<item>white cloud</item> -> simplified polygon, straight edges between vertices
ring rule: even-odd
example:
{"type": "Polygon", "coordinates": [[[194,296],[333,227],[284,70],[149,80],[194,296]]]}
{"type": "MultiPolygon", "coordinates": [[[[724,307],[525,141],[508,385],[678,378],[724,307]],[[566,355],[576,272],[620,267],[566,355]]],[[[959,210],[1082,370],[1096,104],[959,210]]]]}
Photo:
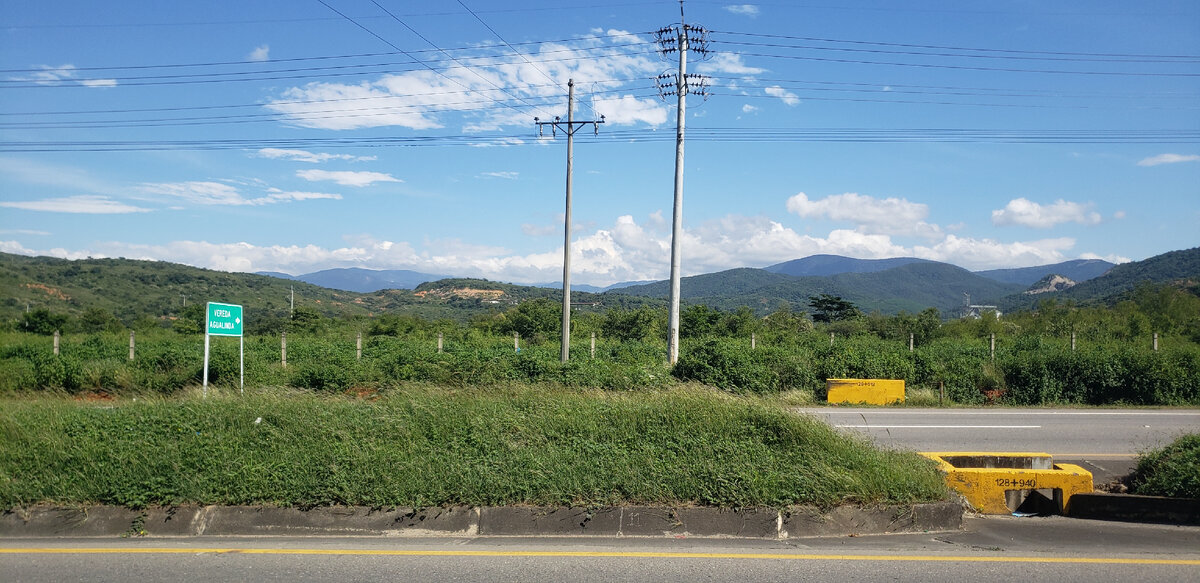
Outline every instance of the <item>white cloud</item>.
{"type": "Polygon", "coordinates": [[[754,113],[760,110],[759,108],[749,104],[744,104],[742,107],[742,113],[754,113]]]}
{"type": "Polygon", "coordinates": [[[265,188],[263,196],[247,198],[237,186],[219,182],[201,181],[174,183],[146,183],[139,187],[142,192],[149,195],[164,195],[195,204],[206,205],[245,206],[258,206],[270,204],[321,199],[341,200],[342,195],[332,193],[302,192],[286,192],[276,188],[265,188]]]}
{"type": "Polygon", "coordinates": [[[344,186],[363,187],[368,186],[376,182],[404,182],[386,173],[363,171],[359,172],[349,171],[329,171],[313,169],[314,170],[300,170],[296,172],[297,176],[309,181],[333,181],[344,186]]]}
{"type": "Polygon", "coordinates": [[[786,204],[787,210],[803,218],[826,218],[837,221],[845,221],[855,223],[859,231],[878,234],[917,236],[928,238],[940,238],[943,234],[941,228],[924,220],[928,217],[929,209],[927,205],[893,197],[881,199],[855,193],[847,193],[829,196],[823,199],[813,200],[802,192],[789,198],[786,204]]]}
{"type": "Polygon", "coordinates": [[[1116,264],[1127,263],[1132,261],[1131,258],[1115,254],[1103,255],[1104,256],[1092,253],[1084,253],[1079,256],[1080,259],[1098,259],[1107,261],[1116,264]]]}
{"type": "Polygon", "coordinates": [[[509,180],[515,180],[519,178],[519,173],[514,171],[499,171],[497,172],[485,172],[481,173],[481,177],[494,178],[499,178],[509,180]]]}
{"type": "Polygon", "coordinates": [[[700,62],[696,64],[696,70],[700,72],[714,74],[751,75],[757,75],[765,72],[765,69],[755,67],[751,67],[743,63],[741,55],[736,53],[720,52],[714,54],[710,60],[700,62]]]}
{"type": "Polygon", "coordinates": [[[53,233],[46,231],[27,229],[0,229],[0,235],[18,235],[41,236],[49,236],[53,233]]]}
{"type": "Polygon", "coordinates": [[[776,97],[782,100],[787,106],[796,106],[801,102],[797,95],[778,86],[771,86],[764,89],[764,92],[769,96],[776,97]]]}
{"type": "Polygon", "coordinates": [[[1200,161],[1200,155],[1184,155],[1178,154],[1167,153],[1141,159],[1137,164],[1140,166],[1155,166],[1163,164],[1169,164],[1200,161]]]}
{"type": "MultiPolygon", "coordinates": [[[[486,131],[529,124],[528,104],[541,104],[532,115],[553,115],[565,98],[567,79],[631,79],[627,81],[604,81],[577,86],[585,100],[591,91],[611,95],[628,85],[630,93],[640,87],[640,80],[661,72],[661,62],[650,55],[632,54],[620,47],[644,38],[624,31],[597,31],[595,36],[564,43],[543,43],[537,52],[497,56],[498,46],[480,47],[476,56],[467,51],[456,52],[456,58],[471,67],[452,67],[437,72],[418,70],[383,76],[356,84],[314,83],[285,90],[265,107],[285,115],[288,123],[304,127],[338,130],[390,126],[420,130],[446,127],[450,115],[463,116],[464,131],[486,131]],[[515,110],[511,104],[524,102],[515,110]]],[[[631,95],[604,100],[605,110],[594,104],[613,123],[664,123],[667,107],[651,99],[640,100],[631,95]]]]}
{"type": "Polygon", "coordinates": [[[752,17],[756,17],[759,13],[759,9],[758,6],[750,4],[742,4],[740,5],[728,5],[724,6],[724,10],[734,14],[752,17]]]}
{"type": "Polygon", "coordinates": [[[992,211],[992,223],[999,226],[1018,225],[1036,228],[1049,228],[1062,223],[1072,222],[1088,225],[1101,223],[1101,215],[1091,210],[1092,205],[1070,202],[1060,199],[1050,205],[1044,206],[1024,198],[1010,200],[1004,209],[992,211]]]}
{"type": "Polygon", "coordinates": [[[988,239],[978,239],[948,235],[945,239],[932,246],[914,246],[912,256],[933,260],[948,262],[972,270],[1007,267],[1042,265],[1061,262],[1067,259],[1063,252],[1074,247],[1075,240],[1067,237],[1031,241],[1006,243],[988,239]]]}
{"type": "Polygon", "coordinates": [[[255,153],[258,157],[315,163],[319,163],[331,160],[345,160],[354,162],[363,161],[372,161],[378,158],[375,156],[357,156],[346,154],[314,153],[303,150],[268,148],[262,148],[255,153]]]}
{"type": "Polygon", "coordinates": [[[37,70],[27,77],[14,77],[9,79],[16,81],[28,81],[43,85],[59,85],[75,83],[88,87],[112,87],[117,85],[117,81],[113,79],[78,79],[76,66],[69,64],[58,66],[39,65],[37,70]]]}
{"type": "MultiPolygon", "coordinates": [[[[14,241],[0,242],[0,251],[66,257],[123,257],[172,261],[208,268],[249,272],[265,270],[301,273],[336,267],[363,267],[375,269],[413,269],[426,272],[520,282],[545,282],[562,276],[562,243],[537,252],[518,254],[509,249],[454,239],[423,242],[421,249],[405,241],[378,240],[364,234],[346,238],[346,245],[334,248],[278,245],[260,246],[244,242],[177,241],[161,245],[141,245],[118,242],[101,243],[88,250],[31,250],[14,241]]],[[[1069,238],[1008,242],[949,235],[931,244],[906,247],[896,243],[887,235],[844,229],[832,230],[824,237],[801,234],[769,218],[732,215],[701,224],[683,232],[684,276],[747,266],[763,266],[815,254],[835,254],[863,258],[913,256],[952,263],[972,270],[1044,264],[1063,261],[1076,242],[1069,238]]],[[[572,241],[572,272],[576,282],[603,285],[624,281],[664,279],[669,275],[670,239],[669,226],[659,212],[639,222],[629,215],[618,216],[609,227],[582,232],[572,241]]],[[[561,235],[561,226],[543,228],[527,225],[522,230],[531,235],[561,235]]]]}
{"type": "Polygon", "coordinates": [[[75,196],[26,201],[0,201],[0,207],[4,207],[34,211],[79,214],[123,214],[143,212],[147,212],[151,210],[116,201],[106,196],[94,195],[80,195],[75,196]]]}
{"type": "Polygon", "coordinates": [[[606,123],[621,125],[632,125],[640,122],[653,126],[661,125],[667,121],[668,115],[668,108],[660,102],[653,99],[640,99],[630,95],[618,97],[595,98],[591,107],[605,116],[606,123]]]}
{"type": "Polygon", "coordinates": [[[247,55],[246,60],[251,61],[260,62],[269,60],[269,45],[265,45],[265,44],[257,47],[247,55]]]}

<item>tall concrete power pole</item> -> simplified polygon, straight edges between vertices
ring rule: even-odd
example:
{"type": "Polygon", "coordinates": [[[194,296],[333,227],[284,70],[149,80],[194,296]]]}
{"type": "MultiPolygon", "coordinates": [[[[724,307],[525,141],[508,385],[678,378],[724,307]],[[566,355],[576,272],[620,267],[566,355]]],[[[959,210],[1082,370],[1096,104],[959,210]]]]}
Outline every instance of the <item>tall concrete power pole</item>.
{"type": "Polygon", "coordinates": [[[698,75],[687,75],[687,52],[692,51],[702,55],[707,53],[704,38],[706,31],[701,27],[686,24],[683,9],[683,0],[680,0],[681,21],[679,26],[661,29],[656,33],[664,54],[678,51],[678,70],[673,74],[660,74],[660,94],[677,96],[677,123],[670,277],[670,309],[668,327],[668,361],[672,366],[677,362],[679,354],[680,304],[681,256],[684,156],[686,107],[686,96],[690,94],[705,95],[705,78],[698,75]],[[664,87],[664,80],[674,80],[674,88],[664,87]],[[693,43],[691,36],[695,36],[698,42],[693,43]]]}
{"type": "Polygon", "coordinates": [[[572,204],[573,157],[573,137],[579,127],[591,124],[598,133],[598,125],[604,122],[604,116],[599,120],[575,122],[573,115],[574,103],[574,87],[573,78],[568,81],[568,106],[567,119],[564,124],[557,115],[553,121],[544,122],[535,117],[535,122],[541,136],[543,126],[549,125],[552,129],[552,135],[556,136],[558,129],[564,131],[567,136],[567,156],[564,235],[563,286],[561,362],[569,361],[571,297],[570,280],[570,263],[572,204]]]}

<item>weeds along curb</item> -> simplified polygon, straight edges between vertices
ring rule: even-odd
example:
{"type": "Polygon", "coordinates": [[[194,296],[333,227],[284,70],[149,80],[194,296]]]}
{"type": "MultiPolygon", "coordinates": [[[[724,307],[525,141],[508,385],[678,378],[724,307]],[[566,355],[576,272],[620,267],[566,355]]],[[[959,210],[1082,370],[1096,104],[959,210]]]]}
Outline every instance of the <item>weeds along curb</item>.
{"type": "Polygon", "coordinates": [[[963,509],[957,501],[921,504],[868,507],[844,506],[826,510],[809,507],[729,509],[725,508],[632,506],[591,508],[510,506],[373,509],[366,507],[322,507],[306,509],[259,506],[187,506],[138,509],[111,506],[67,507],[40,506],[26,509],[11,509],[0,514],[0,537],[283,536],[581,536],[698,537],[780,539],[805,537],[961,530],[963,509]]]}

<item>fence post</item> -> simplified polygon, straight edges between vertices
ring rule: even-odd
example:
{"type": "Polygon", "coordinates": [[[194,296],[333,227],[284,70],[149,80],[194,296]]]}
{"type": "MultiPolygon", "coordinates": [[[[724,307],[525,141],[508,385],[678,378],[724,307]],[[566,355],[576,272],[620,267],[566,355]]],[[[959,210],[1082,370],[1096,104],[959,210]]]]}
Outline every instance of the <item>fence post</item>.
{"type": "Polygon", "coordinates": [[[990,356],[993,363],[995,359],[995,333],[991,333],[990,346],[990,356]]]}
{"type": "Polygon", "coordinates": [[[128,359],[131,361],[135,359],[135,330],[130,330],[129,350],[129,354],[128,359]]]}
{"type": "Polygon", "coordinates": [[[57,357],[60,353],[60,331],[56,330],[53,337],[53,354],[57,357]]]}
{"type": "Polygon", "coordinates": [[[909,345],[909,349],[910,353],[914,351],[914,334],[910,333],[909,345]]]}
{"type": "Polygon", "coordinates": [[[596,336],[595,332],[591,332],[590,343],[590,358],[594,359],[595,357],[596,336]]]}
{"type": "Polygon", "coordinates": [[[514,345],[514,350],[517,352],[521,351],[520,350],[519,339],[519,332],[514,331],[513,335],[514,345]]]}
{"type": "Polygon", "coordinates": [[[286,330],[281,331],[281,362],[282,368],[286,369],[287,365],[287,341],[286,330]]]}
{"type": "Polygon", "coordinates": [[[362,351],[362,334],[360,330],[356,337],[356,359],[361,361],[362,351]]]}
{"type": "Polygon", "coordinates": [[[437,351],[440,355],[443,351],[443,333],[439,331],[438,335],[437,346],[437,351]]]}
{"type": "Polygon", "coordinates": [[[1156,332],[1154,333],[1153,334],[1153,349],[1154,351],[1158,351],[1158,333],[1156,332]]]}
{"type": "Polygon", "coordinates": [[[942,407],[944,402],[944,381],[939,381],[939,407],[942,407]]]}
{"type": "Polygon", "coordinates": [[[751,349],[754,350],[756,349],[756,334],[752,332],[751,337],[751,349]]]}

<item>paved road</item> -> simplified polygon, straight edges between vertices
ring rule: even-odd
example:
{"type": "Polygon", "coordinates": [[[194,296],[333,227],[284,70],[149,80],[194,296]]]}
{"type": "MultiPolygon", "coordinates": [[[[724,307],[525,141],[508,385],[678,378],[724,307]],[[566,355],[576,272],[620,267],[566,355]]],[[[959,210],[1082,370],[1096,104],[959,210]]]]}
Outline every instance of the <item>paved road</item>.
{"type": "Polygon", "coordinates": [[[397,538],[375,537],[308,538],[229,538],[207,537],[140,539],[0,539],[0,578],[6,581],[51,582],[71,580],[108,581],[368,581],[391,580],[447,581],[738,581],[744,583],[790,580],[840,581],[851,580],[880,580],[960,583],[964,580],[1035,581],[1194,581],[1200,579],[1200,528],[1099,522],[1056,517],[1022,518],[969,518],[964,532],[768,540],[632,538],[397,538]]]}
{"type": "Polygon", "coordinates": [[[1103,482],[1132,470],[1137,453],[1168,443],[1183,433],[1200,431],[1200,409],[936,409],[827,407],[797,409],[801,412],[823,418],[836,427],[868,435],[881,445],[924,451],[1026,451],[1051,453],[1058,462],[1077,463],[1093,472],[1096,482],[1103,482]]]}

